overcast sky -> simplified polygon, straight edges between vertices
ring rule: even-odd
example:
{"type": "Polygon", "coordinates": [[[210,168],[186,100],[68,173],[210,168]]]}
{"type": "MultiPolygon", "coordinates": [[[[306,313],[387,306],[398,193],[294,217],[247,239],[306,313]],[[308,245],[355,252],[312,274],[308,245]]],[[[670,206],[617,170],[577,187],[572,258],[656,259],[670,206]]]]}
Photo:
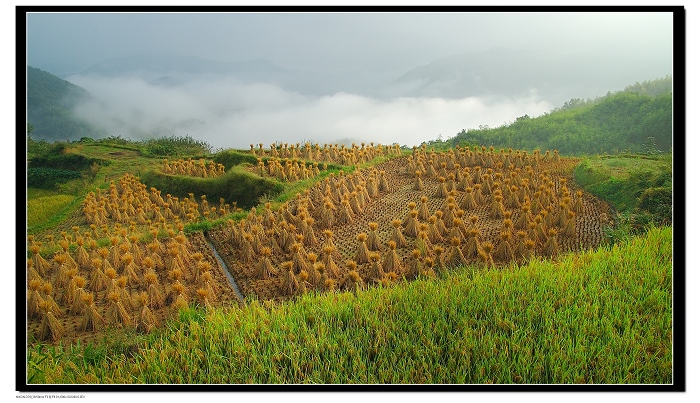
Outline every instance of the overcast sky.
{"type": "MultiPolygon", "coordinates": [[[[77,108],[76,114],[113,134],[136,139],[151,136],[188,134],[218,147],[246,148],[250,142],[334,142],[343,139],[412,145],[440,137],[449,139],[463,129],[504,124],[524,114],[535,116],[548,112],[570,98],[591,97],[618,90],[636,81],[651,80],[671,73],[673,26],[671,13],[554,13],[514,12],[329,13],[228,13],[32,13],[27,15],[27,63],[62,77],[88,90],[96,101],[77,108]],[[370,90],[399,77],[413,69],[452,55],[486,51],[495,47],[544,52],[551,55],[585,55],[585,62],[575,65],[585,75],[590,66],[612,61],[619,81],[599,83],[595,93],[580,93],[587,83],[562,88],[557,98],[545,96],[541,88],[527,88],[516,93],[490,97],[486,94],[461,97],[425,93],[382,98],[370,90]],[[129,77],[115,78],[72,76],[105,59],[166,53],[223,62],[266,59],[285,69],[318,73],[304,76],[325,85],[326,92],[301,91],[285,83],[232,82],[229,78],[213,80],[203,77],[177,87],[154,86],[148,79],[129,77]]],[[[450,80],[440,83],[449,89],[450,80]]]]}
{"type": "Polygon", "coordinates": [[[351,68],[365,68],[406,70],[450,55],[485,50],[498,46],[539,49],[595,49],[602,54],[623,49],[631,49],[652,54],[669,53],[672,40],[672,19],[669,13],[404,13],[186,13],[28,14],[27,47],[28,63],[60,75],[81,70],[104,59],[157,52],[167,52],[219,61],[232,61],[265,58],[285,68],[298,69],[340,70],[351,68]]]}

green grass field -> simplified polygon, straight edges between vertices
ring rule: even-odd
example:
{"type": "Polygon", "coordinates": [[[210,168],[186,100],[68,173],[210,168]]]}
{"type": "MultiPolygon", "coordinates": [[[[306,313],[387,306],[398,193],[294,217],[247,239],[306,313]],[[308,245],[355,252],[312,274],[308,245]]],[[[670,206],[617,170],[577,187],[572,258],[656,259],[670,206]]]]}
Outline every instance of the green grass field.
{"type": "Polygon", "coordinates": [[[655,157],[648,157],[636,155],[632,156],[616,156],[608,157],[598,156],[585,159],[574,171],[575,180],[588,191],[612,204],[619,211],[635,208],[642,193],[645,189],[659,187],[672,188],[672,157],[670,153],[655,157]]]}
{"type": "MultiPolygon", "coordinates": [[[[151,384],[256,383],[399,384],[404,383],[477,384],[669,384],[673,382],[672,227],[643,225],[641,234],[593,251],[561,256],[555,262],[535,260],[523,265],[497,269],[459,268],[434,279],[423,279],[349,293],[308,294],[284,304],[260,303],[250,299],[244,308],[182,311],[179,318],[148,335],[129,330],[109,330],[104,340],[90,345],[31,345],[27,353],[28,383],[52,384],[117,383],[151,384]]],[[[242,172],[232,172],[219,179],[167,178],[151,171],[163,161],[144,146],[97,143],[74,144],[71,152],[110,162],[97,166],[95,177],[75,179],[54,190],[28,189],[28,233],[51,230],[76,210],[87,191],[118,179],[124,171],[162,181],[183,189],[194,183],[203,188],[234,189],[226,182],[242,172]]],[[[638,208],[646,188],[655,191],[646,201],[653,201],[671,191],[671,155],[651,158],[624,156],[587,158],[575,169],[574,178],[584,188],[622,211],[638,208]]],[[[336,170],[352,171],[351,167],[333,167],[316,178],[278,185],[274,194],[260,191],[276,207],[336,170]]],[[[225,217],[215,222],[189,224],[188,231],[202,230],[225,221],[225,217]]],[[[234,162],[243,158],[240,153],[220,154],[234,162]]],[[[241,211],[229,217],[244,216],[241,211]]]]}
{"type": "Polygon", "coordinates": [[[178,384],[227,383],[348,383],[390,384],[413,383],[477,384],[493,383],[517,384],[672,384],[672,275],[672,228],[652,228],[645,234],[618,245],[561,257],[558,262],[534,261],[524,265],[490,270],[469,267],[457,269],[438,279],[423,279],[386,288],[375,287],[356,293],[308,294],[293,302],[275,305],[251,301],[243,308],[205,312],[193,310],[180,313],[180,319],[149,335],[115,333],[96,346],[33,346],[27,353],[29,383],[71,384],[100,383],[178,384]]]}

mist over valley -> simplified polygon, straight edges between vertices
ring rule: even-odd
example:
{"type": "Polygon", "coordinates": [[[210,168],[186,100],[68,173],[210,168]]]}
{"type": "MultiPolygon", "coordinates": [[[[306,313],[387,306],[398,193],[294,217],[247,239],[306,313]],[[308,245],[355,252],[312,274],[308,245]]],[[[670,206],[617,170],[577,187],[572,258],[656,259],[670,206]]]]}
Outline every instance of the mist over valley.
{"type": "MultiPolygon", "coordinates": [[[[175,45],[178,32],[168,39],[157,36],[137,38],[141,25],[120,40],[122,56],[97,59],[105,50],[80,54],[83,67],[68,67],[60,61],[32,51],[48,44],[32,42],[46,26],[38,27],[29,37],[28,63],[84,89],[88,95],[70,102],[71,117],[92,128],[93,137],[116,136],[137,140],[166,136],[190,136],[206,141],[216,148],[247,148],[250,143],[298,143],[375,142],[413,146],[428,140],[450,138],[464,129],[505,125],[523,115],[534,117],[550,112],[572,98],[594,98],[637,82],[671,75],[671,43],[661,41],[670,31],[646,43],[640,30],[650,16],[630,18],[613,39],[590,32],[558,42],[551,27],[543,26],[520,38],[498,34],[479,41],[456,34],[469,29],[467,21],[505,20],[514,16],[469,14],[450,16],[427,14],[416,16],[362,14],[285,17],[277,15],[216,15],[217,20],[272,24],[279,20],[298,29],[289,35],[307,38],[284,50],[281,45],[291,43],[291,38],[280,39],[281,28],[255,38],[249,45],[235,40],[215,48],[208,33],[213,27],[204,28],[199,48],[187,40],[175,45]],[[389,31],[374,31],[374,40],[360,44],[364,34],[344,35],[350,31],[350,22],[364,21],[372,26],[389,25],[408,19],[433,24],[460,17],[464,24],[440,33],[429,33],[425,27],[403,35],[416,39],[412,46],[389,31]],[[317,21],[317,28],[302,25],[305,19],[317,21]]],[[[128,20],[107,14],[89,19],[73,15],[88,25],[104,17],[109,23],[100,28],[106,33],[128,20]]],[[[86,133],[57,134],[39,124],[34,136],[49,139],[77,139],[86,133]]],[[[135,15],[136,20],[164,23],[175,17],[135,15]]],[[[545,20],[559,27],[567,20],[578,21],[576,17],[563,14],[545,20]]],[[[204,20],[204,16],[180,15],[195,24],[204,20]]],[[[55,16],[51,21],[58,25],[68,16],[55,16]]],[[[666,30],[663,15],[658,15],[658,26],[666,30]]],[[[583,15],[577,23],[584,24],[591,16],[583,15]]],[[[528,17],[518,19],[525,28],[528,17]]],[[[529,18],[546,18],[535,14],[529,18]]]]}

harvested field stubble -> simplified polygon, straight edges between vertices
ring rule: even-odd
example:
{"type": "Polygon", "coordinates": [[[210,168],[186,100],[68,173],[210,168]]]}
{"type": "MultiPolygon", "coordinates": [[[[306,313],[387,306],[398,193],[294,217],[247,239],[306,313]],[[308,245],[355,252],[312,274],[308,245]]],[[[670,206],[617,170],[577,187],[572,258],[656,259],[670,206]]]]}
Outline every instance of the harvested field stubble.
{"type": "MultiPolygon", "coordinates": [[[[563,157],[482,148],[453,150],[439,154],[417,147],[410,156],[401,156],[397,147],[365,146],[348,148],[303,146],[253,150],[258,158],[290,158],[284,165],[260,165],[267,175],[279,175],[279,169],[288,169],[287,178],[318,174],[317,163],[296,165],[296,159],[355,166],[382,156],[388,160],[370,168],[332,173],[273,210],[270,203],[251,209],[245,218],[212,228],[208,235],[243,294],[265,300],[284,300],[309,291],[354,290],[374,284],[387,285],[403,278],[431,277],[462,263],[491,267],[540,256],[555,257],[558,253],[599,246],[608,206],[578,188],[569,179],[577,160],[563,157]]],[[[27,280],[28,332],[30,340],[92,339],[108,328],[131,328],[147,332],[184,307],[198,305],[208,308],[241,303],[202,233],[183,234],[184,223],[230,215],[231,207],[222,200],[210,203],[205,196],[176,198],[144,185],[128,173],[105,189],[88,194],[81,210],[65,224],[60,233],[28,238],[27,280]]],[[[211,175],[222,167],[209,164],[211,175]]]]}
{"type": "Polygon", "coordinates": [[[210,236],[244,295],[253,295],[261,299],[285,300],[302,291],[320,287],[289,287],[305,280],[316,262],[302,261],[309,252],[321,258],[318,263],[330,262],[333,267],[322,271],[326,279],[344,288],[349,281],[355,284],[389,283],[386,276],[379,279],[378,263],[371,251],[380,251],[382,272],[392,271],[399,278],[412,278],[446,269],[462,263],[497,266],[536,257],[556,257],[559,253],[592,248],[602,243],[604,219],[609,212],[607,204],[578,189],[570,178],[577,160],[550,153],[496,150],[477,147],[438,153],[415,147],[412,155],[391,159],[371,168],[329,176],[272,213],[274,217],[263,221],[258,214],[250,214],[242,221],[213,229],[210,236]],[[251,249],[267,247],[277,252],[265,257],[276,270],[266,279],[260,278],[258,264],[263,256],[250,250],[245,244],[246,234],[263,233],[268,235],[251,249]],[[387,253],[396,255],[399,265],[391,258],[391,271],[383,266],[387,253]],[[315,235],[316,243],[303,243],[311,230],[315,235]]]}
{"type": "Polygon", "coordinates": [[[182,233],[162,239],[155,238],[147,245],[123,232],[124,236],[111,237],[109,247],[97,248],[95,240],[81,238],[72,246],[77,246],[73,252],[63,248],[48,261],[39,254],[40,242],[31,237],[29,249],[36,252],[28,261],[28,317],[27,328],[29,340],[57,342],[63,340],[95,340],[106,330],[112,328],[128,328],[147,332],[177,313],[188,301],[206,306],[228,306],[242,303],[229,284],[223,271],[200,232],[187,236],[182,233]],[[77,244],[93,245],[88,253],[77,244]]]}

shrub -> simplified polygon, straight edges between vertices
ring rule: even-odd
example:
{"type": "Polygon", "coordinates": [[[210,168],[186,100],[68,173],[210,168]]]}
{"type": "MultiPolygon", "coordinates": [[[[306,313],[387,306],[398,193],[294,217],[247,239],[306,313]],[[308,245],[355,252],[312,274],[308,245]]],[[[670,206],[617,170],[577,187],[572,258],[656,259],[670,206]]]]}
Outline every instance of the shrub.
{"type": "Polygon", "coordinates": [[[200,140],[196,140],[188,135],[184,136],[173,136],[169,137],[163,137],[155,139],[151,139],[144,142],[145,154],[156,156],[200,155],[207,155],[211,153],[212,147],[207,142],[200,140]]]}
{"type": "Polygon", "coordinates": [[[260,197],[265,195],[269,197],[277,195],[283,191],[283,185],[273,180],[260,177],[240,169],[232,169],[222,176],[214,178],[200,178],[184,176],[176,176],[168,175],[155,171],[150,171],[143,174],[140,179],[143,184],[161,190],[163,194],[169,194],[179,197],[186,197],[191,193],[198,197],[205,194],[209,199],[216,200],[222,198],[229,202],[236,202],[239,207],[247,209],[257,205],[260,197]]]}
{"type": "Polygon", "coordinates": [[[655,187],[644,190],[638,200],[637,207],[653,214],[660,220],[666,222],[671,222],[672,216],[672,189],[665,187],[655,187]]]}
{"type": "Polygon", "coordinates": [[[248,153],[243,153],[233,150],[226,150],[218,153],[214,156],[213,161],[220,164],[224,165],[227,171],[228,170],[233,167],[244,163],[257,164],[257,157],[248,153]]]}
{"type": "Polygon", "coordinates": [[[59,185],[81,177],[81,173],[79,171],[42,167],[34,168],[30,167],[27,171],[27,187],[46,189],[49,190],[56,189],[59,185]]]}

